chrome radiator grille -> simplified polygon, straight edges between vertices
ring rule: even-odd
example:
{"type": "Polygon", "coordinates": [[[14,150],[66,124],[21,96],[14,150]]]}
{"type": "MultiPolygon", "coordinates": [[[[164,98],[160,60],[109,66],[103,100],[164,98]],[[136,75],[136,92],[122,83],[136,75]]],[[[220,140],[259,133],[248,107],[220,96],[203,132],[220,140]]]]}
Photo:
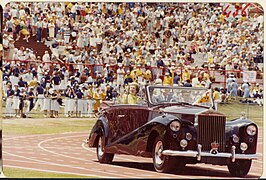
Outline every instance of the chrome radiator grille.
{"type": "Polygon", "coordinates": [[[215,142],[220,144],[219,145],[218,151],[220,152],[224,152],[225,150],[225,125],[226,117],[224,116],[217,116],[203,115],[199,115],[198,120],[198,144],[201,144],[202,146],[202,151],[210,151],[211,149],[211,143],[215,142]]]}

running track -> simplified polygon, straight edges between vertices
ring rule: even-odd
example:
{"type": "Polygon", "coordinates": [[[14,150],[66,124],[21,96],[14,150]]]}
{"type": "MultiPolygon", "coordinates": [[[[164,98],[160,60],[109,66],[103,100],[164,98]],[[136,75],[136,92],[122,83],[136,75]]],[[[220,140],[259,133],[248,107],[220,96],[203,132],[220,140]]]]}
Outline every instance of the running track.
{"type": "MultiPolygon", "coordinates": [[[[186,165],[184,172],[174,172],[170,174],[164,173],[158,173],[154,171],[151,159],[124,155],[116,155],[112,164],[102,164],[98,163],[95,151],[95,148],[89,148],[82,143],[87,137],[87,133],[83,132],[77,133],[70,133],[41,135],[3,135],[3,161],[4,167],[20,168],[30,170],[35,170],[45,172],[51,172],[86,176],[90,177],[111,178],[186,178],[190,179],[201,178],[213,178],[217,179],[232,178],[229,173],[226,166],[206,165],[207,164],[186,165]]],[[[262,170],[263,166],[262,161],[262,128],[259,135],[258,149],[259,159],[252,162],[252,166],[250,171],[246,178],[259,178],[262,174],[262,170]]]]}

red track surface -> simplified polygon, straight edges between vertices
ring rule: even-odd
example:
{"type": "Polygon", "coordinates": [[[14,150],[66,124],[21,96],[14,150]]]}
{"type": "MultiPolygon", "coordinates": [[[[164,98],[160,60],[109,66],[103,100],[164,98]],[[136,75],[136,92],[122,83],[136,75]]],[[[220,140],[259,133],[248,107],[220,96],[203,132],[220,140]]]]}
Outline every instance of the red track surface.
{"type": "MultiPolygon", "coordinates": [[[[4,135],[3,140],[3,159],[4,167],[10,167],[49,172],[80,175],[92,177],[119,178],[201,178],[232,178],[229,173],[226,166],[207,165],[205,164],[187,165],[183,172],[174,172],[170,174],[162,173],[158,173],[154,171],[151,159],[132,156],[120,155],[116,155],[112,164],[100,164],[97,160],[95,149],[83,145],[83,141],[87,138],[87,133],[81,132],[79,133],[72,133],[41,135],[27,135],[21,136],[17,135],[7,136],[4,135]]],[[[252,162],[252,166],[247,178],[257,178],[261,176],[263,167],[262,160],[262,130],[260,130],[258,149],[259,159],[252,162]]]]}

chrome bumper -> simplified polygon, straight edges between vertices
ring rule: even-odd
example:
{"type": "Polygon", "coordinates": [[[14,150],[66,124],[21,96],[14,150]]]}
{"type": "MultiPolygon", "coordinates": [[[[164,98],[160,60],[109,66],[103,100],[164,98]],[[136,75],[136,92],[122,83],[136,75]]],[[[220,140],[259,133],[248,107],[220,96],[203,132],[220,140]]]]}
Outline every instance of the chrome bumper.
{"type": "Polygon", "coordinates": [[[202,146],[200,145],[198,145],[198,151],[190,151],[192,150],[184,151],[164,150],[163,150],[162,154],[164,155],[171,156],[175,156],[192,157],[196,157],[199,162],[201,159],[201,157],[217,157],[226,158],[230,158],[232,162],[235,162],[235,159],[246,159],[248,160],[257,159],[257,155],[255,154],[236,154],[235,151],[235,146],[232,146],[231,153],[220,153],[214,154],[210,152],[202,152],[201,150],[202,146]]]}

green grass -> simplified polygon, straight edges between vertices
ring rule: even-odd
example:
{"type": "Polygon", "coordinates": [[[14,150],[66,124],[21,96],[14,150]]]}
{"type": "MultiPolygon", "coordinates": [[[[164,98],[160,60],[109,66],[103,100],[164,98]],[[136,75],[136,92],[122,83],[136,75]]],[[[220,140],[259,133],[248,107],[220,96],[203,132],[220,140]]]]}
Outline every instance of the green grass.
{"type": "Polygon", "coordinates": [[[31,118],[25,119],[21,118],[23,119],[4,119],[2,124],[3,134],[55,134],[69,132],[80,132],[89,131],[94,124],[96,120],[95,118],[86,119],[84,118],[72,118],[74,119],[67,118],[69,119],[63,118],[45,118],[47,119],[40,118],[36,119],[31,118]]]}
{"type": "Polygon", "coordinates": [[[219,104],[218,107],[218,111],[225,114],[227,116],[227,120],[231,120],[237,118],[239,118],[241,112],[245,112],[247,118],[253,121],[260,127],[264,126],[263,125],[263,106],[253,105],[244,104],[240,103],[237,101],[232,101],[228,104],[219,104]]]}
{"type": "Polygon", "coordinates": [[[45,172],[35,171],[31,170],[27,170],[15,168],[11,168],[5,167],[4,170],[4,175],[9,178],[94,178],[96,177],[83,176],[68,174],[53,173],[45,172]]]}

